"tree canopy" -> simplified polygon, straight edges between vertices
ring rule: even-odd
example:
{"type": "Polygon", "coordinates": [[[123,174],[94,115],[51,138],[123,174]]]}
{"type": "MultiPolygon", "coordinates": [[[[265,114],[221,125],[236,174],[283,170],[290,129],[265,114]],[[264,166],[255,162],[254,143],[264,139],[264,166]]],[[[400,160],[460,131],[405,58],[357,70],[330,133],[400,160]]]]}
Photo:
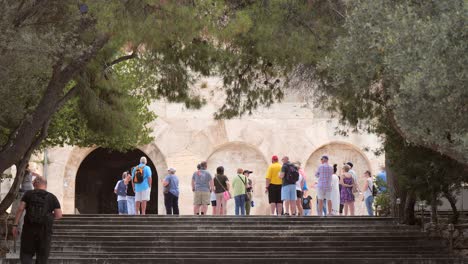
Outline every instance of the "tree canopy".
{"type": "Polygon", "coordinates": [[[16,163],[19,174],[12,189],[16,191],[24,167],[32,152],[40,147],[70,144],[81,146],[99,145],[115,149],[124,150],[150,141],[148,125],[155,117],[147,108],[151,100],[165,98],[171,102],[183,103],[188,107],[200,107],[204,101],[190,86],[201,76],[219,76],[223,78],[227,101],[216,114],[216,118],[229,118],[250,112],[260,105],[269,105],[283,97],[283,88],[288,84],[288,73],[298,64],[315,65],[331,46],[332,38],[339,30],[344,17],[340,11],[344,7],[340,0],[289,1],[213,0],[196,1],[182,0],[117,0],[95,1],[7,0],[0,2],[0,77],[2,81],[0,100],[3,110],[0,114],[0,172],[16,163]]]}
{"type": "Polygon", "coordinates": [[[367,127],[379,132],[374,128],[384,125],[399,133],[403,139],[416,145],[422,146],[443,154],[467,166],[468,158],[468,92],[466,88],[468,69],[468,50],[466,21],[467,17],[467,8],[464,0],[444,1],[423,1],[360,0],[352,2],[344,26],[345,33],[337,39],[333,52],[321,63],[322,74],[326,76],[320,91],[329,97],[324,101],[326,106],[341,113],[343,120],[355,126],[367,127]]]}

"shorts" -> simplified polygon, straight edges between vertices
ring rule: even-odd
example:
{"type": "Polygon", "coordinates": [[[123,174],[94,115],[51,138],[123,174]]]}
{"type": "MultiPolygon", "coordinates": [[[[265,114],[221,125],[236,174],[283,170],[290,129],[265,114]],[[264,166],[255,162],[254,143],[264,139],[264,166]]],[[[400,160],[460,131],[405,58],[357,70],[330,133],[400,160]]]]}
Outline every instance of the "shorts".
{"type": "Polygon", "coordinates": [[[317,191],[317,199],[320,200],[325,200],[323,199],[330,200],[331,198],[331,190],[327,190],[319,189],[317,191]]]}
{"type": "Polygon", "coordinates": [[[138,202],[144,201],[148,201],[150,200],[151,188],[147,188],[146,190],[139,192],[135,192],[135,201],[138,202]]]}
{"type": "Polygon", "coordinates": [[[203,192],[198,191],[194,192],[194,201],[193,205],[209,205],[210,203],[210,196],[211,196],[210,192],[203,192]]]}
{"type": "Polygon", "coordinates": [[[292,201],[296,201],[297,199],[296,189],[296,185],[295,184],[292,184],[288,185],[282,186],[281,197],[283,201],[287,200],[292,201]]]}
{"type": "Polygon", "coordinates": [[[296,189],[296,195],[298,199],[302,199],[303,197],[303,192],[299,190],[296,189]]]}
{"type": "Polygon", "coordinates": [[[268,188],[268,194],[269,202],[270,204],[275,203],[282,203],[281,194],[282,185],[278,185],[270,184],[268,188]]]}
{"type": "Polygon", "coordinates": [[[217,201],[215,200],[216,201],[211,201],[211,206],[215,207],[216,205],[217,207],[217,201]]]}

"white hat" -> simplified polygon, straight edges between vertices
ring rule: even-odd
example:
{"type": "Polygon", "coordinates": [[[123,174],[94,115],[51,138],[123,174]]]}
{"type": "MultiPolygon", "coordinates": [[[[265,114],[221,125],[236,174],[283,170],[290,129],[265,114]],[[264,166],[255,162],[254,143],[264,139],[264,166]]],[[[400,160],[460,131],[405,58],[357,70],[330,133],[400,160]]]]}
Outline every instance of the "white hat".
{"type": "Polygon", "coordinates": [[[171,167],[167,169],[167,171],[172,172],[176,172],[176,169],[175,169],[171,167]]]}

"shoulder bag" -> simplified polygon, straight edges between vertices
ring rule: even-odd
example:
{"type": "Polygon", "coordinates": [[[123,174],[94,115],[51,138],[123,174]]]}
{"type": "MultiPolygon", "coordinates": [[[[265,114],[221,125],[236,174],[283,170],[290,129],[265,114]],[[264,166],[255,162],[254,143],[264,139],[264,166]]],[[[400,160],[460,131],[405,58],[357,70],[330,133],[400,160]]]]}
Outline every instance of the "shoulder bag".
{"type": "Polygon", "coordinates": [[[224,200],[226,200],[226,201],[231,199],[231,195],[229,191],[227,190],[226,189],[223,185],[218,178],[218,175],[215,176],[216,179],[223,189],[224,190],[223,195],[224,200]]]}

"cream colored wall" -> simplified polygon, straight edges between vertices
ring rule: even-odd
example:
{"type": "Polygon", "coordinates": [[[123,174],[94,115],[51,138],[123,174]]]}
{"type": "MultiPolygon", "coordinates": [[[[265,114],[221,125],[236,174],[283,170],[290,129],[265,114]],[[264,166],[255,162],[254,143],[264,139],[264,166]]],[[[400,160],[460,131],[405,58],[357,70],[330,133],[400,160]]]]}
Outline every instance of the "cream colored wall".
{"type": "MultiPolygon", "coordinates": [[[[151,107],[158,117],[151,125],[154,129],[153,133],[154,143],[140,147],[156,165],[160,179],[165,176],[167,166],[176,168],[180,181],[181,193],[179,202],[182,214],[192,214],[192,195],[190,182],[197,163],[204,160],[209,160],[209,170],[214,173],[216,166],[225,165],[227,176],[232,177],[236,168],[241,166],[255,171],[252,177],[256,185],[254,198],[257,205],[254,211],[257,215],[267,213],[267,198],[263,191],[265,186],[264,175],[269,161],[272,155],[288,155],[290,159],[307,164],[306,171],[310,178],[315,172],[316,156],[324,150],[323,146],[332,143],[325,151],[329,153],[331,159],[339,163],[350,160],[356,162],[359,166],[358,172],[368,169],[376,170],[383,161],[383,156],[377,157],[371,152],[362,152],[366,148],[377,149],[381,144],[375,135],[363,134],[352,134],[348,137],[334,134],[337,120],[331,119],[329,115],[311,107],[299,95],[288,95],[283,103],[277,104],[268,109],[260,109],[251,116],[246,116],[241,119],[223,120],[213,120],[212,116],[223,100],[223,95],[215,89],[221,85],[217,79],[207,79],[208,88],[198,90],[209,101],[201,110],[188,110],[181,104],[170,104],[163,101],[154,102],[151,107]]],[[[75,176],[80,164],[92,150],[68,146],[63,148],[54,148],[49,150],[49,190],[56,194],[62,204],[65,213],[74,213],[74,202],[75,176]]],[[[160,191],[159,202],[159,214],[164,212],[163,199],[160,191]]],[[[230,204],[228,214],[234,214],[230,204]]]]}

